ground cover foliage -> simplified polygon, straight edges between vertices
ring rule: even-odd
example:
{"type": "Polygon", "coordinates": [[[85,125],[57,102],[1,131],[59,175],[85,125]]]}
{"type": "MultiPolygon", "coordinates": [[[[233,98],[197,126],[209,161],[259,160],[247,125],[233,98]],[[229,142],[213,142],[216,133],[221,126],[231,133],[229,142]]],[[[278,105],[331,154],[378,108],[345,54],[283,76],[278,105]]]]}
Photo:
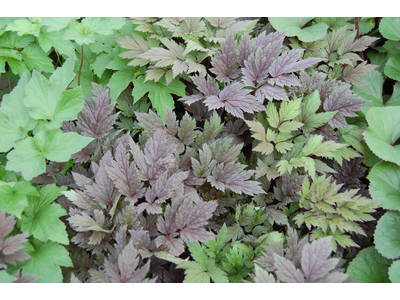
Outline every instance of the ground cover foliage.
{"type": "Polygon", "coordinates": [[[400,282],[400,234],[398,227],[400,220],[400,163],[398,155],[400,100],[400,18],[86,18],[0,18],[0,97],[0,282],[42,282],[233,283],[400,282]]]}

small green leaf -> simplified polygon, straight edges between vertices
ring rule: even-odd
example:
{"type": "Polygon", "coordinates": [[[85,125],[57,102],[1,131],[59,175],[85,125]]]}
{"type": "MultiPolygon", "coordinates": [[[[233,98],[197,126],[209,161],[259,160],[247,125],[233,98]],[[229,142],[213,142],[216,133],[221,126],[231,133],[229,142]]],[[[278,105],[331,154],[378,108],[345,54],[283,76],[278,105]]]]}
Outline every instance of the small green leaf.
{"type": "Polygon", "coordinates": [[[392,283],[400,283],[400,260],[396,260],[398,261],[394,261],[390,267],[388,272],[389,274],[389,278],[392,283]]]}
{"type": "Polygon", "coordinates": [[[1,139],[0,148],[0,152],[8,152],[13,146],[15,142],[26,137],[29,130],[33,130],[37,123],[29,114],[28,110],[23,103],[23,100],[25,96],[25,88],[28,81],[25,73],[20,79],[18,85],[14,88],[10,94],[4,95],[0,110],[0,133],[1,139]]]}
{"type": "Polygon", "coordinates": [[[400,165],[400,145],[394,145],[394,144],[400,136],[400,118],[398,117],[400,114],[400,107],[396,106],[391,107],[371,107],[367,113],[366,118],[369,126],[363,134],[367,144],[373,153],[384,160],[392,162],[400,165]]]}
{"type": "Polygon", "coordinates": [[[379,30],[383,37],[390,40],[396,40],[396,41],[400,40],[400,18],[398,17],[383,17],[380,22],[379,26],[379,30]]]}
{"type": "Polygon", "coordinates": [[[372,167],[371,171],[367,177],[370,182],[369,191],[373,199],[377,201],[383,201],[380,205],[382,208],[390,210],[396,210],[400,211],[400,166],[389,162],[380,162],[372,167]]]}
{"type": "Polygon", "coordinates": [[[350,263],[347,269],[347,273],[353,278],[358,280],[363,283],[389,283],[388,270],[391,264],[391,260],[384,257],[373,247],[369,247],[360,251],[356,257],[350,263]]]}
{"type": "Polygon", "coordinates": [[[13,187],[9,185],[4,185],[0,186],[0,211],[5,210],[9,214],[15,215],[17,218],[21,218],[21,214],[26,207],[28,206],[27,195],[39,196],[39,194],[35,187],[32,186],[32,184],[26,181],[21,181],[16,183],[13,187]]]}
{"type": "Polygon", "coordinates": [[[132,95],[134,98],[134,104],[142,97],[147,93],[152,105],[157,111],[157,113],[164,122],[164,113],[165,105],[173,109],[175,108],[173,99],[171,94],[174,94],[183,98],[186,94],[185,90],[186,86],[176,78],[169,84],[167,85],[164,76],[158,82],[148,81],[144,82],[144,76],[138,76],[136,79],[132,80],[134,84],[132,95]]]}
{"type": "Polygon", "coordinates": [[[304,27],[308,22],[314,19],[310,17],[269,17],[268,19],[274,28],[278,31],[287,31],[286,35],[290,37],[297,36],[301,41],[306,42],[312,42],[320,39],[324,37],[327,31],[328,27],[325,23],[320,23],[310,26],[304,27]]]}
{"type": "Polygon", "coordinates": [[[157,251],[154,255],[159,258],[167,261],[172,262],[178,265],[186,262],[188,261],[180,258],[178,258],[168,252],[162,251],[158,252],[157,251]]]}
{"type": "Polygon", "coordinates": [[[1,270],[0,273],[0,283],[10,283],[14,282],[17,278],[13,276],[12,276],[5,271],[6,270],[1,270]]]}
{"type": "Polygon", "coordinates": [[[384,71],[385,75],[395,80],[400,81],[400,54],[397,54],[390,57],[385,66],[384,71]]]}
{"type": "Polygon", "coordinates": [[[39,72],[54,72],[54,68],[52,60],[48,57],[46,53],[37,45],[33,45],[31,46],[25,47],[21,53],[26,64],[31,70],[35,69],[39,72]]]}
{"type": "MultiPolygon", "coordinates": [[[[66,56],[64,57],[69,57],[74,50],[74,46],[70,40],[64,40],[64,34],[65,30],[50,31],[50,28],[42,27],[38,40],[40,47],[46,52],[50,51],[52,46],[60,55],[66,56]]],[[[59,19],[67,19],[65,18],[56,18],[59,19]]]]}
{"type": "Polygon", "coordinates": [[[400,211],[388,211],[379,219],[374,235],[375,246],[379,253],[387,258],[391,259],[395,259],[400,257],[400,229],[398,225],[400,224],[400,211]]]}

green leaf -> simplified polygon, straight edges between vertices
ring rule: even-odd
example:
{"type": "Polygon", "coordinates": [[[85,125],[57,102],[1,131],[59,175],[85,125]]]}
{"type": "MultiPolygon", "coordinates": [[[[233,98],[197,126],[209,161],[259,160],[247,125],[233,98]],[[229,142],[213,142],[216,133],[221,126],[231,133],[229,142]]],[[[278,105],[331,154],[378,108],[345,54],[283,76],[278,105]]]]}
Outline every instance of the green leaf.
{"type": "Polygon", "coordinates": [[[386,257],[386,258],[393,259],[400,257],[400,230],[399,226],[400,222],[400,211],[387,211],[379,220],[374,234],[374,238],[375,246],[379,253],[386,257]]]}
{"type": "Polygon", "coordinates": [[[125,90],[129,83],[133,81],[137,75],[137,72],[133,67],[132,70],[128,70],[116,71],[112,76],[107,86],[110,88],[110,97],[112,102],[116,101],[121,93],[125,90]]]}
{"type": "Polygon", "coordinates": [[[71,22],[72,21],[77,19],[78,18],[70,17],[61,17],[63,18],[57,17],[42,17],[41,20],[41,24],[48,27],[47,32],[59,31],[67,27],[71,22]]]}
{"type": "MultiPolygon", "coordinates": [[[[40,47],[46,52],[50,51],[52,46],[61,56],[69,57],[73,53],[74,49],[72,42],[68,40],[64,40],[64,34],[65,30],[50,31],[48,27],[46,32],[46,27],[42,27],[38,40],[40,47]]],[[[59,19],[67,19],[65,18],[56,18],[59,19]]]]}
{"type": "Polygon", "coordinates": [[[310,26],[304,27],[308,22],[314,19],[310,17],[269,17],[268,19],[273,27],[278,31],[286,31],[286,35],[290,37],[297,36],[301,41],[306,42],[312,42],[323,38],[327,32],[328,26],[324,23],[320,23],[310,26]]]}
{"type": "Polygon", "coordinates": [[[13,89],[11,93],[4,95],[0,110],[0,133],[1,139],[0,148],[0,152],[7,152],[14,146],[14,142],[26,137],[29,130],[33,130],[37,123],[29,114],[28,110],[23,103],[23,100],[25,96],[25,88],[28,81],[25,73],[19,81],[17,86],[13,89]]]}
{"type": "Polygon", "coordinates": [[[373,166],[367,178],[370,180],[369,191],[373,199],[377,201],[384,201],[379,205],[383,208],[390,210],[400,210],[400,166],[389,162],[382,162],[373,166]]]}
{"type": "Polygon", "coordinates": [[[363,86],[362,88],[354,86],[353,91],[359,96],[363,98],[373,102],[368,103],[364,106],[362,110],[365,115],[370,107],[375,106],[381,107],[385,105],[383,101],[382,94],[383,78],[381,74],[375,70],[371,70],[367,76],[361,77],[367,84],[367,86],[363,86]]]}
{"type": "Polygon", "coordinates": [[[206,245],[208,248],[206,251],[209,256],[213,258],[216,258],[217,254],[223,249],[228,238],[228,230],[226,224],[224,223],[218,234],[214,239],[209,241],[206,245]]]}
{"type": "Polygon", "coordinates": [[[113,30],[120,29],[125,23],[125,18],[107,17],[86,17],[80,23],[76,22],[72,22],[68,27],[63,38],[75,40],[79,45],[86,44],[90,44],[95,42],[95,33],[104,35],[108,35],[113,34],[113,30]]]}
{"type": "Polygon", "coordinates": [[[12,58],[8,58],[7,61],[11,70],[13,73],[18,75],[21,76],[25,73],[31,74],[30,73],[30,71],[25,62],[17,60],[12,58]]]}
{"type": "Polygon", "coordinates": [[[26,19],[18,19],[11,23],[7,26],[5,30],[8,31],[15,31],[21,36],[25,34],[30,34],[39,37],[40,29],[40,24],[32,23],[30,20],[26,19]]]}
{"type": "Polygon", "coordinates": [[[398,17],[383,17],[380,22],[379,26],[379,30],[383,37],[390,40],[396,40],[396,41],[400,40],[400,18],[398,17]]]}
{"type": "Polygon", "coordinates": [[[46,165],[45,158],[58,162],[64,162],[69,160],[71,155],[79,151],[94,139],[92,138],[81,136],[74,132],[62,133],[61,129],[54,129],[52,130],[42,130],[33,137],[26,138],[15,143],[14,148],[7,156],[8,161],[6,167],[7,170],[12,170],[18,172],[22,172],[23,177],[28,180],[45,172],[46,165]]]}
{"type": "Polygon", "coordinates": [[[177,268],[185,268],[185,278],[183,282],[186,283],[210,283],[210,276],[204,270],[202,265],[196,262],[189,261],[185,263],[177,266],[177,268]]]}
{"type": "Polygon", "coordinates": [[[400,107],[396,106],[391,107],[371,107],[365,116],[369,126],[363,134],[367,144],[373,153],[384,160],[392,162],[400,165],[400,145],[394,145],[394,144],[400,136],[400,107]]]}
{"type": "Polygon", "coordinates": [[[152,105],[157,111],[157,113],[164,122],[164,111],[166,105],[172,109],[175,108],[173,99],[171,94],[174,94],[183,98],[186,94],[185,90],[186,86],[176,78],[169,84],[167,85],[164,77],[157,82],[149,81],[144,82],[144,76],[138,76],[136,79],[132,80],[134,84],[132,95],[134,98],[134,103],[135,103],[148,92],[149,99],[151,100],[152,105]]]}
{"type": "Polygon", "coordinates": [[[63,278],[60,266],[72,267],[73,265],[68,252],[64,247],[52,241],[42,242],[34,240],[32,245],[27,242],[25,250],[32,258],[25,263],[23,268],[23,272],[28,272],[29,275],[37,275],[41,276],[37,282],[40,283],[62,283],[63,278]]]}
{"type": "Polygon", "coordinates": [[[63,66],[54,71],[49,80],[47,79],[36,71],[33,71],[32,78],[27,85],[25,90],[27,95],[24,100],[25,105],[29,108],[31,116],[36,119],[46,119],[50,121],[47,127],[52,128],[61,127],[63,121],[74,120],[76,119],[78,114],[83,108],[84,104],[82,92],[80,87],[71,90],[65,91],[72,80],[75,76],[73,72],[74,64],[74,58],[72,57],[67,59],[63,66]]]}
{"type": "Polygon", "coordinates": [[[392,283],[400,283],[400,260],[396,260],[398,261],[394,261],[390,267],[388,272],[389,274],[389,278],[392,283]]]}
{"type": "Polygon", "coordinates": [[[385,75],[395,80],[400,81],[400,54],[397,54],[390,57],[385,66],[384,71],[385,75]]]}
{"type": "Polygon", "coordinates": [[[14,282],[17,278],[13,276],[12,276],[5,271],[6,270],[1,270],[0,273],[0,283],[10,283],[14,282]]]}
{"type": "Polygon", "coordinates": [[[388,270],[391,264],[391,260],[384,257],[373,247],[369,247],[360,251],[356,257],[351,261],[347,270],[347,274],[363,283],[389,283],[388,270]]]}
{"type": "Polygon", "coordinates": [[[41,48],[37,45],[33,45],[27,47],[23,49],[22,54],[24,60],[27,66],[31,69],[35,69],[39,72],[52,72],[54,71],[54,67],[52,61],[41,48]]]}
{"type": "Polygon", "coordinates": [[[168,252],[162,251],[161,251],[159,252],[154,253],[155,256],[159,258],[167,261],[172,262],[178,265],[184,263],[188,261],[180,258],[178,258],[168,252]]]}
{"type": "Polygon", "coordinates": [[[29,206],[25,209],[20,221],[22,232],[28,231],[37,239],[44,242],[51,240],[63,244],[69,244],[68,234],[67,233],[65,224],[58,218],[67,214],[66,212],[59,204],[51,203],[61,195],[61,191],[66,191],[67,187],[59,188],[54,184],[44,186],[39,192],[41,196],[30,196],[28,199],[29,206]]]}
{"type": "Polygon", "coordinates": [[[0,50],[0,55],[1,57],[12,58],[18,60],[22,60],[22,54],[18,51],[14,49],[5,48],[1,47],[0,50]]]}
{"type": "Polygon", "coordinates": [[[16,183],[13,187],[9,185],[4,185],[0,186],[0,211],[5,210],[9,214],[15,215],[17,218],[21,218],[21,214],[28,205],[27,195],[39,196],[39,194],[35,187],[30,183],[26,181],[21,181],[16,183]]]}

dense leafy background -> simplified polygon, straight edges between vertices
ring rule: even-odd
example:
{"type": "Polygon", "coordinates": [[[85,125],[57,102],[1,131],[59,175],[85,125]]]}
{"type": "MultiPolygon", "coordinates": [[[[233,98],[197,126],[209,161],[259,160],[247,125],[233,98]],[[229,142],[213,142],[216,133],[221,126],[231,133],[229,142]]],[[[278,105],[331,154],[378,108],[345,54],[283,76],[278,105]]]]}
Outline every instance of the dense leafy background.
{"type": "Polygon", "coordinates": [[[0,252],[0,282],[353,282],[399,282],[399,185],[398,179],[399,97],[399,18],[359,18],[322,18],[88,18],[0,18],[0,66],[2,95],[0,113],[0,252]]]}

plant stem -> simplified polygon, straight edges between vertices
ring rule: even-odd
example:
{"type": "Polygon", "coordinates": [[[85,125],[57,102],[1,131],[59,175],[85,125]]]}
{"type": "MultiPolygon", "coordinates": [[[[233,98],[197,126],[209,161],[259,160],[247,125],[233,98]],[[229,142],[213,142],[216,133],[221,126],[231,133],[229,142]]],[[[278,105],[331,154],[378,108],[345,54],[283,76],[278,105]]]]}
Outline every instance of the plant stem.
{"type": "Polygon", "coordinates": [[[10,80],[11,74],[10,75],[11,69],[9,68],[7,75],[9,89],[9,93],[11,93],[11,84],[10,80]]]}
{"type": "MultiPolygon", "coordinates": [[[[359,29],[359,17],[355,17],[355,23],[356,33],[357,31],[356,39],[359,39],[360,38],[359,29]]],[[[364,61],[364,56],[362,51],[359,51],[360,58],[361,57],[364,61]]]]}
{"type": "Polygon", "coordinates": [[[81,48],[81,60],[78,76],[78,86],[80,86],[80,78],[83,62],[83,58],[84,48],[82,43],[81,48]]]}

